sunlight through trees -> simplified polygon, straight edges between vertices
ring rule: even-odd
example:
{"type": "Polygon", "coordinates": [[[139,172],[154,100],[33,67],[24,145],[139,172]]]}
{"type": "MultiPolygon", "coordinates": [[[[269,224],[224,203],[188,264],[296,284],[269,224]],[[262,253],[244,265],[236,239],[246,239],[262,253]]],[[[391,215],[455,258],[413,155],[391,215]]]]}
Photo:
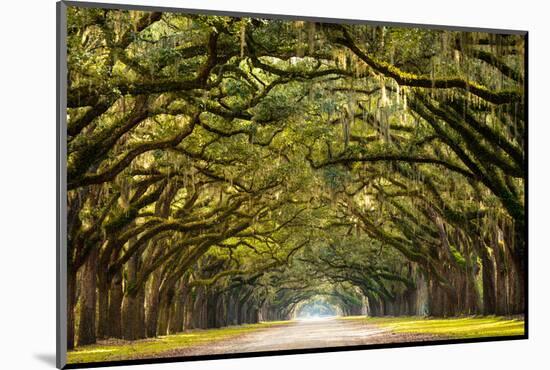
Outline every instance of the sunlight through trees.
{"type": "Polygon", "coordinates": [[[181,332],[185,330],[294,318],[308,301],[310,312],[378,316],[423,315],[438,316],[523,314],[525,305],[524,287],[526,255],[525,194],[526,163],[525,156],[524,38],[517,35],[294,21],[68,7],[67,173],[68,193],[68,348],[95,343],[102,338],[138,339],[181,332]]]}

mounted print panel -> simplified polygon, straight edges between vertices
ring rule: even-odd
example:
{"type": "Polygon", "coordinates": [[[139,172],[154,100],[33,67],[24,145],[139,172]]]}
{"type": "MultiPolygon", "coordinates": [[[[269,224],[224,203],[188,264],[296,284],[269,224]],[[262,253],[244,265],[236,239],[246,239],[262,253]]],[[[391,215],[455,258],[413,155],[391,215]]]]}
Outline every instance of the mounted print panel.
{"type": "Polygon", "coordinates": [[[527,276],[527,110],[527,32],[219,12],[64,2],[58,4],[59,243],[58,258],[58,367],[79,367],[408,346],[526,338],[527,276]]]}

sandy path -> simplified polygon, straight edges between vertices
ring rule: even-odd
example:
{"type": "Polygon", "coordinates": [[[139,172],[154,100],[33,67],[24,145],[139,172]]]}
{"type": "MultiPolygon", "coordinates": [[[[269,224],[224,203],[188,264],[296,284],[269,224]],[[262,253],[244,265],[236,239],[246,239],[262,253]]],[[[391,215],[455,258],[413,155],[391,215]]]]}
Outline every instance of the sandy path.
{"type": "Polygon", "coordinates": [[[433,340],[438,338],[428,335],[402,334],[395,334],[385,329],[353,320],[344,320],[333,318],[314,320],[300,320],[290,324],[263,329],[230,339],[212,342],[162,353],[154,357],[188,356],[248,352],[330,347],[387,343],[433,340]]]}

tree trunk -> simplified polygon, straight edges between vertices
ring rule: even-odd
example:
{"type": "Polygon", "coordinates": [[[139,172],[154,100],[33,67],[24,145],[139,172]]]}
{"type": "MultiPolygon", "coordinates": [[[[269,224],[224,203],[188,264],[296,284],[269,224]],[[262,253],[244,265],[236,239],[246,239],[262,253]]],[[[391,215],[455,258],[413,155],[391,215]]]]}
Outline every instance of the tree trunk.
{"type": "MultiPolygon", "coordinates": [[[[136,290],[134,289],[129,289],[124,296],[122,308],[122,333],[124,339],[131,340],[141,339],[145,337],[144,306],[144,296],[143,289],[136,290]]],[[[136,279],[138,267],[139,267],[139,255],[135,254],[128,262],[128,268],[127,272],[128,282],[128,288],[131,288],[136,279]]]]}
{"type": "Polygon", "coordinates": [[[429,312],[430,316],[441,317],[445,315],[444,308],[445,302],[444,293],[443,289],[438,281],[432,279],[429,284],[429,312]]]}
{"type": "Polygon", "coordinates": [[[183,288],[184,284],[183,279],[179,279],[176,284],[174,296],[173,301],[170,308],[171,309],[170,320],[168,330],[170,334],[182,332],[183,328],[183,321],[184,311],[183,306],[185,297],[183,288]]]}
{"type": "Polygon", "coordinates": [[[186,330],[191,328],[192,322],[192,317],[194,300],[192,292],[193,292],[192,289],[188,289],[187,294],[185,299],[184,312],[184,321],[183,325],[184,325],[183,329],[186,330]]]}
{"type": "Polygon", "coordinates": [[[76,272],[68,265],[67,274],[67,349],[73,349],[75,345],[75,318],[76,294],[76,272]]]}
{"type": "Polygon", "coordinates": [[[109,303],[108,326],[108,336],[115,338],[122,338],[122,318],[121,313],[123,297],[122,282],[122,276],[120,272],[115,274],[111,283],[111,288],[109,291],[109,303]]]}
{"type": "Polygon", "coordinates": [[[237,323],[237,315],[236,313],[237,309],[236,305],[237,303],[234,297],[234,293],[232,290],[228,296],[227,317],[227,325],[236,325],[237,323]]]}
{"type": "Polygon", "coordinates": [[[167,335],[168,333],[168,322],[170,315],[169,311],[170,309],[169,305],[167,305],[166,300],[161,298],[159,308],[159,313],[157,325],[157,335],[167,335]]]}
{"type": "Polygon", "coordinates": [[[140,308],[139,306],[143,304],[143,300],[140,300],[141,296],[137,294],[126,294],[123,299],[122,312],[122,338],[129,340],[135,340],[143,338],[141,334],[142,328],[144,327],[144,323],[140,319],[140,308]]]}
{"type": "Polygon", "coordinates": [[[138,292],[137,296],[138,302],[138,309],[137,307],[138,314],[138,318],[137,335],[139,339],[141,339],[146,338],[146,334],[145,313],[145,290],[141,288],[138,292]]]}
{"type": "Polygon", "coordinates": [[[496,270],[496,281],[495,285],[496,287],[495,292],[496,300],[495,309],[494,313],[498,315],[505,315],[509,314],[508,296],[508,292],[507,285],[508,275],[506,263],[506,259],[504,255],[503,251],[498,244],[493,244],[493,248],[496,270]]]}
{"type": "Polygon", "coordinates": [[[194,323],[195,328],[206,329],[206,293],[204,287],[199,287],[197,290],[197,298],[195,302],[194,308],[194,312],[195,316],[194,323]]]}
{"type": "Polygon", "coordinates": [[[80,313],[79,323],[78,342],[79,346],[97,343],[96,342],[96,289],[98,248],[94,248],[89,254],[88,258],[83,266],[81,277],[80,313]]]}
{"type": "Polygon", "coordinates": [[[476,276],[479,271],[476,260],[477,260],[477,256],[473,252],[473,248],[469,248],[466,252],[467,258],[467,262],[465,274],[466,283],[467,299],[466,314],[471,315],[480,313],[480,295],[476,283],[476,276]]]}
{"type": "Polygon", "coordinates": [[[526,273],[525,266],[525,259],[523,255],[519,255],[515,254],[517,255],[512,255],[513,269],[510,269],[510,284],[512,288],[510,314],[525,314],[525,277],[526,273]]]}
{"type": "Polygon", "coordinates": [[[216,313],[217,320],[216,327],[223,327],[228,326],[227,315],[227,310],[228,306],[227,301],[227,295],[225,294],[221,294],[218,300],[217,309],[216,308],[217,314],[216,313]]]}
{"type": "Polygon", "coordinates": [[[108,338],[109,334],[109,292],[110,282],[106,280],[108,274],[104,271],[101,271],[98,275],[98,316],[97,335],[98,339],[103,339],[108,338]]]}
{"type": "Polygon", "coordinates": [[[217,308],[218,294],[214,293],[209,293],[207,299],[206,305],[207,319],[207,325],[206,323],[207,328],[216,328],[217,319],[216,318],[217,308]]]}
{"type": "Polygon", "coordinates": [[[184,308],[183,304],[179,298],[174,303],[172,307],[173,311],[171,317],[169,328],[169,333],[181,333],[183,330],[184,324],[183,326],[184,316],[184,308]]]}
{"type": "Polygon", "coordinates": [[[524,232],[522,225],[516,223],[513,229],[514,231],[513,246],[511,253],[515,270],[515,279],[513,279],[515,285],[514,304],[512,310],[512,314],[525,314],[525,293],[526,295],[525,289],[526,269],[526,246],[524,232]]]}
{"type": "Polygon", "coordinates": [[[159,321],[157,331],[159,335],[165,335],[169,334],[169,329],[175,293],[175,288],[172,280],[165,282],[163,287],[161,291],[160,302],[160,308],[159,321]]]}
{"type": "Polygon", "coordinates": [[[157,332],[159,311],[159,292],[161,280],[160,277],[160,270],[156,270],[152,275],[149,290],[149,292],[146,297],[147,306],[146,315],[146,323],[147,327],[146,332],[147,337],[153,337],[157,336],[157,332]]]}
{"type": "Polygon", "coordinates": [[[480,255],[482,264],[482,274],[483,296],[483,311],[484,315],[491,315],[495,313],[496,304],[495,279],[495,273],[493,261],[490,256],[485,245],[481,244],[479,247],[480,251],[480,255]]]}

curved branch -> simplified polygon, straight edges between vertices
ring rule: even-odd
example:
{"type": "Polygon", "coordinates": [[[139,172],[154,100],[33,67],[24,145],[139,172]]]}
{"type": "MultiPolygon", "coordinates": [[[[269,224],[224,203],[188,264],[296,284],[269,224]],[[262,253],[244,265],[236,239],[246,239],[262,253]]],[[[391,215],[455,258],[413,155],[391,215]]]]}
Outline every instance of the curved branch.
{"type": "Polygon", "coordinates": [[[71,180],[68,184],[68,188],[69,190],[84,186],[103,183],[112,180],[121,172],[139,155],[149,151],[168,148],[178,145],[183,139],[191,134],[194,128],[195,124],[199,122],[199,114],[196,114],[187,128],[178,134],[171,138],[164,140],[146,143],[140,145],[126,153],[123,158],[118,161],[109,168],[98,174],[88,175],[84,175],[83,177],[71,180]]]}
{"type": "Polygon", "coordinates": [[[444,89],[455,88],[459,88],[468,91],[477,96],[485,100],[494,104],[503,104],[516,102],[520,102],[524,95],[519,91],[512,90],[506,91],[493,92],[486,87],[460,78],[439,78],[433,79],[429,77],[419,76],[405,72],[394,66],[388,63],[377,60],[363,52],[353,41],[351,36],[346,28],[342,27],[344,38],[337,39],[337,42],[353,51],[358,57],[376,71],[394,79],[400,85],[405,86],[429,88],[440,88],[444,89]]]}

